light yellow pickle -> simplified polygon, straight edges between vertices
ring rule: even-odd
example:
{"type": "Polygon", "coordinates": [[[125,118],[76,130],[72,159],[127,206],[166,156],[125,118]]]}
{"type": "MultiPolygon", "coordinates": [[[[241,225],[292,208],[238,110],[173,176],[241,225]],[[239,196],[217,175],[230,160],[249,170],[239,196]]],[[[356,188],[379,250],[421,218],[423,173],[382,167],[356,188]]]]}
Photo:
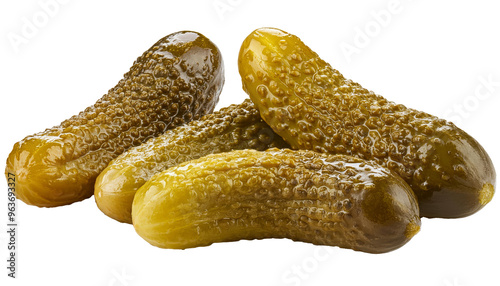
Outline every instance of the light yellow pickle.
{"type": "Polygon", "coordinates": [[[242,150],[210,155],[175,166],[155,175],[139,189],[133,201],[132,214],[133,224],[138,234],[155,247],[181,249],[209,245],[216,242],[234,241],[244,239],[284,238],[316,244],[336,246],[373,253],[383,253],[399,248],[411,239],[420,229],[420,221],[417,201],[409,186],[400,178],[388,170],[372,162],[346,156],[321,154],[311,151],[300,151],[271,149],[267,151],[242,150]]]}

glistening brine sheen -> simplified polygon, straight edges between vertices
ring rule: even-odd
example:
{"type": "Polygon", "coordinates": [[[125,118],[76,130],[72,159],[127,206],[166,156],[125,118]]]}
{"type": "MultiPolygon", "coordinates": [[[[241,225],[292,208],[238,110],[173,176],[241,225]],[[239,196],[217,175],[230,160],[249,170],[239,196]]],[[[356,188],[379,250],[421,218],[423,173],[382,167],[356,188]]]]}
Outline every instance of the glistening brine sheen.
{"type": "Polygon", "coordinates": [[[452,123],[390,101],[366,89],[345,77],[323,60],[297,37],[275,28],[262,28],[251,33],[242,44],[239,56],[239,69],[244,89],[250,96],[266,122],[295,149],[306,149],[325,153],[349,155],[374,161],[394,171],[408,183],[417,195],[422,216],[450,218],[463,217],[477,212],[493,198],[496,175],[491,159],[479,143],[452,123]]]}
{"type": "Polygon", "coordinates": [[[347,156],[322,154],[311,151],[300,151],[271,149],[266,151],[240,150],[210,155],[175,166],[155,175],[138,190],[133,202],[132,213],[133,224],[138,234],[154,246],[181,249],[209,245],[216,242],[233,241],[244,239],[285,238],[321,245],[335,246],[373,253],[387,252],[399,248],[407,242],[419,231],[420,221],[417,201],[409,186],[397,175],[373,162],[347,156]]]}
{"type": "Polygon", "coordinates": [[[247,98],[243,103],[227,107],[182,126],[180,126],[152,139],[141,145],[130,149],[111,162],[97,178],[95,186],[95,197],[98,207],[108,216],[122,222],[132,223],[131,210],[134,196],[139,188],[150,178],[155,174],[183,162],[199,158],[211,154],[243,149],[263,150],[274,147],[280,148],[289,147],[261,118],[259,113],[251,101],[247,98]]]}
{"type": "Polygon", "coordinates": [[[122,80],[113,88],[93,105],[76,115],[64,121],[59,125],[27,137],[15,144],[7,160],[6,174],[10,172],[16,175],[17,183],[16,196],[25,203],[42,207],[51,207],[70,204],[90,197],[94,192],[95,179],[110,161],[128,149],[173,128],[199,118],[208,113],[212,112],[218,100],[224,81],[224,70],[222,58],[218,49],[209,39],[196,32],[183,31],[171,34],[161,39],[136,60],[122,80]]]}

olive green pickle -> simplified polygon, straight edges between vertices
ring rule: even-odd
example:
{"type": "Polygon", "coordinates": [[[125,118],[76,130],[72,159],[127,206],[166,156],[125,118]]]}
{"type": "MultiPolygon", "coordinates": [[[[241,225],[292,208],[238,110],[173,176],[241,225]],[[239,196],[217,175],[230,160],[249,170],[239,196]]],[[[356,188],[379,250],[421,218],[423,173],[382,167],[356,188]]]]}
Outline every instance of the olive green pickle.
{"type": "Polygon", "coordinates": [[[151,177],[155,174],[183,162],[199,158],[209,154],[220,153],[233,150],[246,149],[263,150],[274,147],[280,148],[289,147],[261,118],[259,113],[250,100],[246,99],[243,103],[229,106],[190,123],[168,131],[158,137],[154,138],[139,146],[130,149],[112,161],[98,177],[95,186],[95,199],[98,206],[106,215],[121,222],[132,223],[131,211],[133,198],[137,190],[151,177]]]}
{"type": "Polygon", "coordinates": [[[274,28],[262,28],[253,32],[244,40],[239,55],[239,69],[244,89],[250,96],[266,122],[295,149],[304,149],[333,154],[343,154],[374,161],[396,172],[410,185],[418,198],[421,215],[427,217],[457,218],[467,216],[478,211],[493,198],[496,174],[490,157],[476,140],[450,122],[390,101],[364,88],[340,74],[295,36],[274,28]]]}
{"type": "Polygon", "coordinates": [[[139,144],[168,130],[199,118],[213,111],[224,83],[224,68],[221,55],[217,47],[204,36],[196,32],[182,31],[167,36],[161,39],[136,60],[130,70],[119,83],[94,104],[78,114],[64,121],[59,125],[27,137],[15,144],[7,160],[6,174],[11,173],[16,174],[16,197],[26,203],[41,207],[52,207],[70,204],[90,197],[94,192],[95,179],[110,161],[131,147],[139,144]]]}

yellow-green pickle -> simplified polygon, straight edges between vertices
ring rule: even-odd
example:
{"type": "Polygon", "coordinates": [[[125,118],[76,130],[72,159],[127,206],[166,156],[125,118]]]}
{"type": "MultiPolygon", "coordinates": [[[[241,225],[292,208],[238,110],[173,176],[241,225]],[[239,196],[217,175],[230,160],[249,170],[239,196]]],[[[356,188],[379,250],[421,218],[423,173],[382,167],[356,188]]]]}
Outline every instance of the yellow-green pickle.
{"type": "Polygon", "coordinates": [[[420,111],[414,110],[392,102],[364,88],[340,74],[295,36],[274,28],[262,28],[251,33],[242,44],[239,56],[239,69],[244,89],[250,96],[266,122],[295,149],[305,149],[334,154],[344,154],[374,161],[396,172],[410,185],[418,198],[421,216],[449,218],[463,217],[475,213],[493,198],[496,175],[491,159],[479,143],[452,123],[420,111]]]}
{"type": "Polygon", "coordinates": [[[199,158],[209,154],[218,153],[241,149],[250,149],[263,150],[274,147],[283,148],[288,146],[262,119],[251,101],[247,99],[241,104],[229,106],[190,123],[176,128],[148,141],[141,145],[130,149],[112,161],[98,177],[95,186],[95,199],[98,206],[106,215],[121,222],[132,223],[131,211],[133,199],[136,192],[147,180],[155,174],[183,162],[199,158]]]}
{"type": "Polygon", "coordinates": [[[15,144],[7,160],[6,174],[11,173],[16,174],[16,197],[26,203],[42,207],[51,207],[69,204],[90,197],[94,192],[95,179],[108,163],[126,150],[162,133],[167,130],[197,119],[213,111],[224,83],[224,68],[221,55],[217,47],[207,38],[197,32],[181,31],[164,37],[140,56],[118,84],[94,104],[78,114],[64,121],[59,125],[27,137],[15,144]]]}
{"type": "Polygon", "coordinates": [[[244,239],[285,238],[321,245],[337,246],[372,253],[383,253],[399,248],[411,239],[420,230],[420,218],[416,198],[409,186],[397,175],[373,162],[347,156],[323,154],[309,151],[272,148],[266,151],[240,150],[210,155],[175,166],[155,175],[138,190],[133,202],[132,212],[133,224],[138,234],[151,244],[163,248],[182,249],[244,239]]]}

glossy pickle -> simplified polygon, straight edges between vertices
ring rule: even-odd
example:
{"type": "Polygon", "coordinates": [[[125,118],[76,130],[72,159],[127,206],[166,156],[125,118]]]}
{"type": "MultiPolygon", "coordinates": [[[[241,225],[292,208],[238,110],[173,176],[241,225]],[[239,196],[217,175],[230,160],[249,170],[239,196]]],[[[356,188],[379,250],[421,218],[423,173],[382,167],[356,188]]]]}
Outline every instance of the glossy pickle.
{"type": "Polygon", "coordinates": [[[136,192],[147,180],[155,174],[183,162],[199,158],[209,154],[220,153],[233,150],[248,149],[263,150],[274,147],[280,148],[289,147],[279,135],[275,134],[272,130],[262,119],[251,101],[247,99],[241,104],[229,106],[195,121],[168,131],[160,136],[153,138],[141,145],[130,149],[112,161],[98,177],[95,186],[95,199],[98,206],[106,215],[121,222],[132,223],[131,211],[133,199],[136,192]]]}
{"type": "Polygon", "coordinates": [[[409,186],[399,177],[388,170],[372,162],[346,156],[322,154],[311,151],[300,151],[271,149],[263,152],[254,150],[240,150],[210,155],[175,166],[155,175],[139,189],[134,199],[132,210],[133,223],[137,233],[151,244],[163,248],[182,249],[209,245],[216,242],[234,241],[244,239],[285,238],[321,245],[337,246],[372,253],[388,252],[404,245],[421,228],[417,201],[409,186]]]}
{"type": "Polygon", "coordinates": [[[420,111],[414,110],[392,102],[364,88],[340,74],[295,36],[274,28],[262,28],[251,33],[242,44],[239,56],[239,69],[244,89],[250,96],[266,122],[295,149],[305,149],[334,154],[344,154],[374,161],[396,172],[411,186],[418,198],[421,215],[427,217],[457,218],[476,213],[493,198],[496,175],[491,159],[479,143],[452,123],[420,111]]]}
{"type": "Polygon", "coordinates": [[[6,174],[11,173],[16,174],[16,197],[26,203],[42,207],[52,207],[70,204],[88,198],[93,194],[95,179],[108,163],[129,148],[137,145],[168,130],[199,118],[208,113],[212,112],[218,100],[224,81],[224,69],[221,55],[217,47],[204,36],[196,32],[182,31],[167,36],[161,39],[139,57],[117,85],[94,104],[78,114],[64,121],[59,125],[27,137],[15,144],[7,160],[6,174]]]}

